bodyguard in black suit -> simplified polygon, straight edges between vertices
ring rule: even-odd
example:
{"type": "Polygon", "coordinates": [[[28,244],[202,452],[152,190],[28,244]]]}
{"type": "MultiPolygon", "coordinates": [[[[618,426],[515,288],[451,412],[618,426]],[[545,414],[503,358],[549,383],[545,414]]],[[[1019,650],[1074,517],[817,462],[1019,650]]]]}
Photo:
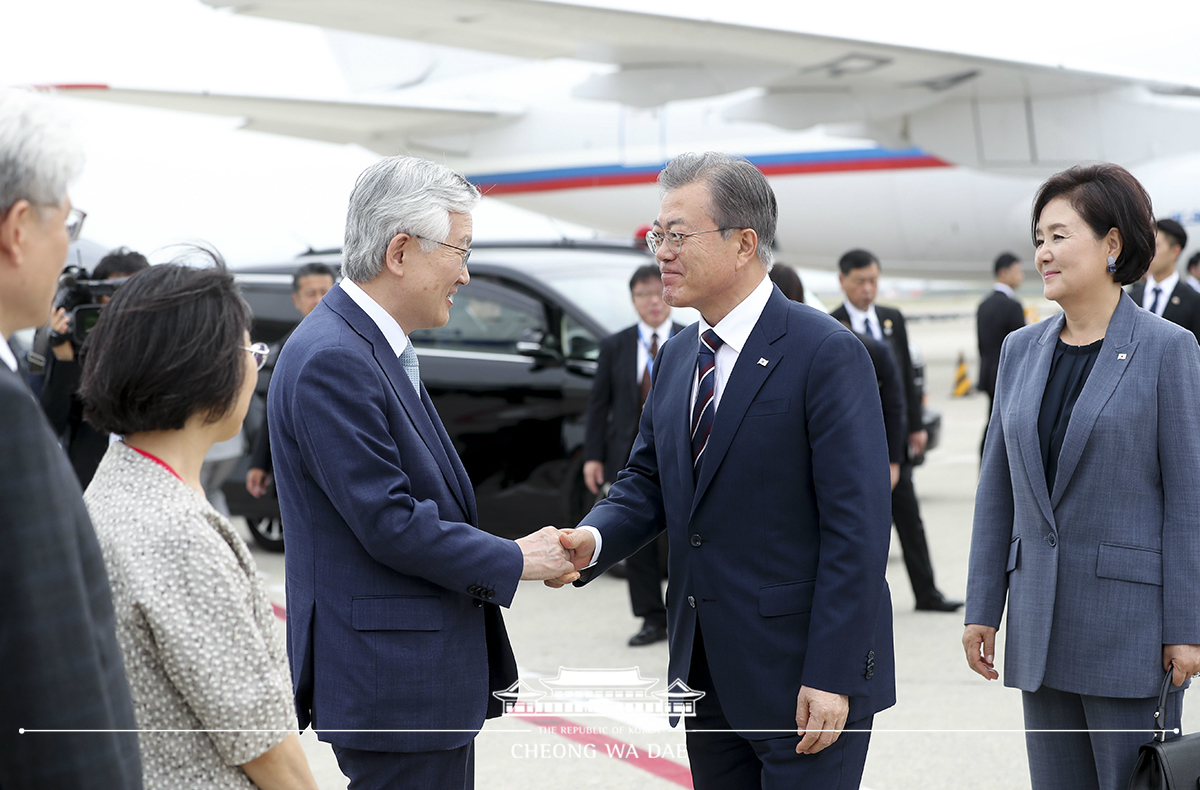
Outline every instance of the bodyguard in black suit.
{"type": "MultiPolygon", "coordinates": [[[[911,360],[905,322],[900,310],[875,304],[880,270],[878,260],[868,251],[857,249],[847,252],[839,261],[839,281],[846,296],[845,302],[831,314],[834,318],[849,323],[854,331],[868,335],[890,346],[904,382],[908,442],[915,455],[923,450],[928,438],[922,419],[922,395],[911,360]]],[[[899,479],[892,492],[892,519],[896,527],[918,610],[952,612],[961,607],[963,602],[946,599],[936,586],[925,533],[913,484],[911,458],[907,457],[900,467],[899,479]]]]}
{"type": "MultiPolygon", "coordinates": [[[[601,343],[597,370],[589,400],[583,471],[586,483],[593,494],[598,493],[603,485],[614,481],[628,459],[650,384],[654,358],[662,344],[684,327],[670,321],[670,306],[663,301],[661,274],[656,264],[637,268],[629,282],[634,306],[639,316],[639,323],[605,338],[601,343]]],[[[667,541],[664,533],[626,560],[627,579],[634,616],[643,618],[643,627],[628,640],[631,646],[647,645],[666,639],[666,609],[661,588],[666,564],[667,541]]]]}
{"type": "Polygon", "coordinates": [[[4,543],[0,561],[0,788],[142,788],[137,728],[114,625],[114,612],[103,558],[75,476],[36,400],[16,372],[17,365],[6,341],[15,331],[45,323],[70,241],[77,236],[83,219],[66,194],[67,181],[76,175],[83,159],[48,99],[20,90],[0,90],[0,267],[0,444],[0,522],[4,543]],[[61,731],[18,734],[18,728],[61,731]]]}
{"type": "Polygon", "coordinates": [[[988,420],[991,414],[992,403],[1002,344],[1007,335],[1025,325],[1024,312],[1014,293],[1023,280],[1023,271],[1019,259],[1011,253],[1006,252],[998,256],[994,263],[995,286],[991,294],[980,303],[977,312],[977,336],[980,359],[980,369],[977,388],[988,395],[988,420]]]}
{"type": "Polygon", "coordinates": [[[1169,218],[1157,221],[1156,250],[1145,280],[1133,285],[1128,293],[1136,304],[1192,332],[1200,343],[1200,295],[1180,279],[1176,266],[1179,257],[1187,242],[1187,234],[1179,223],[1169,218]]]}

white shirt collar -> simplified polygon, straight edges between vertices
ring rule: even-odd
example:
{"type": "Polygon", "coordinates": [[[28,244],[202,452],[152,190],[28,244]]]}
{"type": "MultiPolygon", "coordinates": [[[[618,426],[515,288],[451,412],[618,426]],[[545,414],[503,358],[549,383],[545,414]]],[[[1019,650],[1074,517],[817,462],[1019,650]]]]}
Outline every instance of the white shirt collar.
{"type": "Polygon", "coordinates": [[[348,279],[344,279],[338,284],[343,290],[372,320],[376,324],[398,358],[405,349],[408,342],[405,334],[396,320],[380,305],[356,283],[348,279]]]}
{"type": "MultiPolygon", "coordinates": [[[[871,304],[866,311],[860,310],[848,300],[844,300],[843,304],[850,319],[853,330],[860,333],[864,332],[864,322],[866,318],[871,320],[873,328],[878,332],[883,331],[877,316],[874,303],[871,304]]],[[[872,332],[872,336],[878,338],[876,334],[872,332]]]]}
{"type": "Polygon", "coordinates": [[[18,363],[16,358],[6,339],[0,337],[0,358],[13,372],[17,372],[18,368],[18,363]]]}
{"type": "Polygon", "coordinates": [[[758,321],[772,293],[773,283],[764,273],[762,281],[713,328],[701,317],[699,321],[699,331],[701,335],[711,327],[725,344],[739,354],[755,325],[758,321]]]}
{"type": "Polygon", "coordinates": [[[647,340],[653,335],[657,335],[659,340],[659,347],[670,338],[670,332],[672,325],[672,320],[669,316],[663,323],[656,327],[652,327],[640,319],[637,324],[640,337],[647,340]]]}
{"type": "Polygon", "coordinates": [[[994,285],[994,290],[1003,293],[1009,297],[1015,299],[1015,294],[1013,290],[1009,285],[997,281],[994,285]]]}
{"type": "Polygon", "coordinates": [[[1145,294],[1150,295],[1155,287],[1161,287],[1164,296],[1168,296],[1172,293],[1180,278],[1178,272],[1173,272],[1169,277],[1160,282],[1154,281],[1153,277],[1148,278],[1145,294]]]}

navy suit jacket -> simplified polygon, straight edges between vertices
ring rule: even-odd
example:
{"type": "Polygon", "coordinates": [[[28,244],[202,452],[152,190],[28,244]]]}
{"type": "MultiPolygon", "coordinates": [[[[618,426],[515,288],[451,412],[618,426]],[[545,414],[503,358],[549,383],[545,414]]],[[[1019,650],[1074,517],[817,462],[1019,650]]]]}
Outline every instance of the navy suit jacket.
{"type": "Polygon", "coordinates": [[[1122,295],[1111,319],[1098,356],[1075,405],[1061,449],[1055,483],[1047,488],[1037,424],[1055,346],[1065,320],[1062,314],[1010,334],[1004,343],[976,497],[965,621],[998,628],[1008,600],[1004,684],[1033,692],[1044,684],[1067,693],[1145,699],[1159,693],[1163,644],[1200,644],[1200,529],[1197,525],[1200,503],[1200,349],[1191,333],[1152,314],[1122,295]]]}
{"type": "Polygon", "coordinates": [[[581,522],[601,530],[603,543],[598,564],[580,581],[584,583],[666,530],[670,540],[668,605],[671,681],[688,681],[696,624],[701,623],[710,671],[728,722],[750,740],[796,733],[796,698],[802,685],[849,696],[851,722],[894,704],[892,612],[885,576],[891,517],[887,446],[876,377],[863,344],[837,321],[805,305],[788,301],[776,287],[738,358],[721,398],[698,481],[693,479],[689,414],[699,340],[695,323],[662,346],[630,461],[605,499],[581,522]]]}
{"type": "Polygon", "coordinates": [[[472,486],[423,386],[419,396],[379,328],[339,286],[333,289],[295,331],[279,357],[268,394],[272,453],[287,545],[286,563],[288,648],[300,727],[311,723],[322,739],[344,747],[377,751],[429,751],[455,748],[471,741],[487,715],[499,714],[499,703],[490,695],[516,681],[516,667],[497,605],[510,605],[524,564],[519,546],[478,529],[472,486]]]}

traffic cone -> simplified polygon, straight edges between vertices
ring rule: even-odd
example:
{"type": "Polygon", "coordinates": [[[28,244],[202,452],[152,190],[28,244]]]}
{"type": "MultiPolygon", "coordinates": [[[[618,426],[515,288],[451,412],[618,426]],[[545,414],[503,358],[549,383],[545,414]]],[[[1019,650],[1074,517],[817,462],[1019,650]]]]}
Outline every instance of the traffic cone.
{"type": "Polygon", "coordinates": [[[952,396],[956,398],[965,396],[972,392],[973,388],[973,384],[968,374],[967,365],[964,354],[960,351],[956,367],[955,381],[952,396]]]}

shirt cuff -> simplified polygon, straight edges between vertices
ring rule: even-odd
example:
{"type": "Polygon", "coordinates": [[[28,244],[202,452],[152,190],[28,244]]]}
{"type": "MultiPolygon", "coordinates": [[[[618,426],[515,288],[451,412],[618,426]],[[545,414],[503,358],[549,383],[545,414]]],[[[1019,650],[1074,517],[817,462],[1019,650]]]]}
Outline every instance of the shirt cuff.
{"type": "Polygon", "coordinates": [[[589,531],[593,535],[595,544],[595,549],[592,556],[592,561],[583,569],[591,568],[597,564],[602,548],[602,536],[598,529],[593,526],[582,525],[578,528],[589,531]]]}

